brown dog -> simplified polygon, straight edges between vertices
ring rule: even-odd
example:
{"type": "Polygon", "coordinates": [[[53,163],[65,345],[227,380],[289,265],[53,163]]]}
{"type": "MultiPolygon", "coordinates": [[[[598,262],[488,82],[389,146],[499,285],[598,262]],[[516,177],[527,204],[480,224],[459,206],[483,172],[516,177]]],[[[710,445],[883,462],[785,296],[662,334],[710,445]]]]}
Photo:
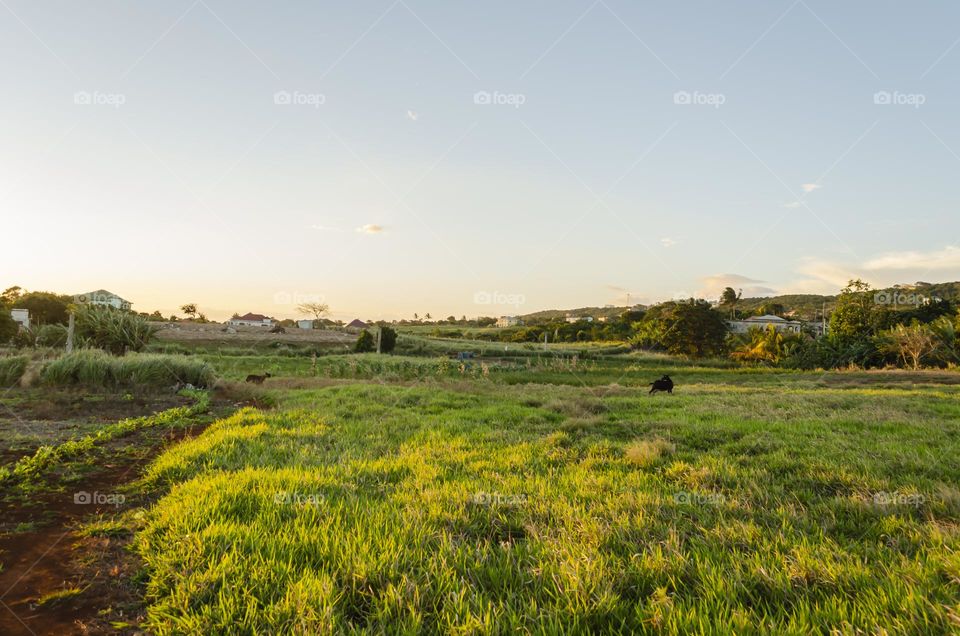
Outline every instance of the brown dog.
{"type": "Polygon", "coordinates": [[[262,375],[251,374],[247,376],[245,381],[249,383],[262,384],[266,378],[272,377],[270,373],[266,373],[262,375]]]}

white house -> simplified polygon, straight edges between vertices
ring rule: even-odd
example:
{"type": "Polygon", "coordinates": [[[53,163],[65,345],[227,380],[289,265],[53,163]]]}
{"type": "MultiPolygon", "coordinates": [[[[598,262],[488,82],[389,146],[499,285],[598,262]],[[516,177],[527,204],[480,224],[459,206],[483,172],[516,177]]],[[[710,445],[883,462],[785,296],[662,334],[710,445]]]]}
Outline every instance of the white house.
{"type": "Polygon", "coordinates": [[[17,322],[21,329],[29,329],[30,325],[29,310],[21,308],[15,308],[10,310],[11,316],[15,322],[17,322]]]}
{"type": "Polygon", "coordinates": [[[82,294],[78,294],[74,296],[75,301],[80,304],[85,304],[106,306],[110,306],[118,309],[127,310],[131,309],[132,303],[107,290],[102,289],[82,294]]]}
{"type": "Polygon", "coordinates": [[[746,333],[752,328],[767,329],[771,324],[776,330],[785,332],[800,333],[804,324],[800,321],[790,321],[778,316],[772,315],[757,316],[751,317],[742,320],[735,320],[727,321],[728,328],[734,333],[746,333]]]}
{"type": "Polygon", "coordinates": [[[302,320],[298,320],[297,324],[300,329],[311,330],[314,326],[314,319],[304,319],[302,320]]]}
{"type": "Polygon", "coordinates": [[[520,325],[522,323],[521,319],[517,316],[500,316],[496,322],[496,327],[501,328],[511,327],[520,325]]]}
{"type": "Polygon", "coordinates": [[[584,321],[589,323],[594,321],[593,316],[581,316],[567,315],[565,318],[566,322],[572,324],[577,322],[584,321]]]}
{"type": "Polygon", "coordinates": [[[226,321],[228,325],[238,326],[272,327],[275,323],[274,319],[260,314],[250,313],[226,321]]]}

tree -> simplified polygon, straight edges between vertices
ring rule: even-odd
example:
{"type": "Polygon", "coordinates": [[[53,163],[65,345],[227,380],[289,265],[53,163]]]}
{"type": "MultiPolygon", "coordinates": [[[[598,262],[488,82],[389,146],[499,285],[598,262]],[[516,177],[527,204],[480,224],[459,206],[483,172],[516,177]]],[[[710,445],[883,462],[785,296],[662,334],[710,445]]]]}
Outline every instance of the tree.
{"type": "Polygon", "coordinates": [[[740,337],[740,346],[730,353],[732,358],[745,361],[766,362],[778,364],[790,355],[803,340],[803,336],[795,334],[786,334],[776,329],[775,325],[768,325],[766,329],[753,328],[749,330],[745,337],[740,337]]]}
{"type": "Polygon", "coordinates": [[[632,341],[637,346],[662,348],[673,354],[685,354],[699,357],[718,354],[723,351],[727,330],[725,322],[721,314],[710,306],[707,301],[700,299],[686,301],[664,303],[650,309],[642,321],[638,324],[638,330],[632,341]]]}
{"type": "Polygon", "coordinates": [[[0,344],[5,344],[11,341],[17,333],[19,329],[19,324],[12,318],[11,314],[8,310],[0,309],[0,344]]]}
{"type": "Polygon", "coordinates": [[[895,353],[904,364],[915,370],[920,368],[924,360],[936,352],[939,342],[934,332],[927,326],[915,322],[909,326],[898,325],[883,334],[882,339],[881,350],[890,353],[895,353]]]}
{"type": "Polygon", "coordinates": [[[69,306],[73,299],[71,297],[49,292],[29,292],[19,296],[13,304],[13,308],[23,308],[29,311],[31,322],[35,324],[66,324],[68,320],[69,306]]]}
{"type": "Polygon", "coordinates": [[[742,294],[742,289],[739,293],[731,287],[726,287],[721,294],[720,304],[725,307],[729,307],[731,312],[731,317],[735,317],[735,307],[741,298],[742,294]]]}
{"type": "Polygon", "coordinates": [[[430,313],[429,312],[425,314],[425,319],[429,321],[430,319],[431,321],[432,317],[430,313]]]}
{"type": "Polygon", "coordinates": [[[836,340],[849,341],[864,340],[875,335],[879,328],[889,321],[889,311],[886,306],[877,302],[869,284],[859,279],[850,280],[846,287],[842,289],[830,318],[830,336],[836,340]]]}
{"type": "Polygon", "coordinates": [[[180,307],[181,311],[191,319],[195,318],[198,311],[196,303],[189,303],[180,307]]]}
{"type": "Polygon", "coordinates": [[[323,316],[329,312],[329,305],[324,303],[314,302],[306,302],[298,305],[296,308],[299,313],[313,316],[315,321],[319,321],[323,316]]]}
{"type": "Polygon", "coordinates": [[[368,330],[364,329],[360,333],[355,345],[354,351],[358,353],[371,352],[376,351],[376,344],[372,335],[368,330]]]}
{"type": "Polygon", "coordinates": [[[0,304],[11,305],[19,299],[23,291],[21,287],[17,286],[12,286],[3,291],[0,295],[0,304]]]}

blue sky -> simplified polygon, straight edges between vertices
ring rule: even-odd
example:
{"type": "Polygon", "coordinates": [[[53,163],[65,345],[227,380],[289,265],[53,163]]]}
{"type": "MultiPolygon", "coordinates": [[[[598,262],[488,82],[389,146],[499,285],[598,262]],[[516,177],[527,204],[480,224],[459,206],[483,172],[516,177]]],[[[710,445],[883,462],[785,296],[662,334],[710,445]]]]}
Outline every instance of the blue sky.
{"type": "Polygon", "coordinates": [[[960,279],[960,225],[956,176],[960,168],[959,7],[954,3],[768,1],[732,3],[537,2],[229,2],[213,0],[154,2],[3,1],[0,11],[0,169],[0,208],[10,237],[0,255],[5,284],[79,292],[105,287],[133,301],[137,309],[170,311],[190,300],[216,318],[247,310],[293,317],[295,300],[324,299],[338,317],[404,317],[413,313],[495,315],[561,307],[647,302],[689,295],[715,296],[726,283],[754,293],[835,292],[852,275],[880,284],[960,279]]]}

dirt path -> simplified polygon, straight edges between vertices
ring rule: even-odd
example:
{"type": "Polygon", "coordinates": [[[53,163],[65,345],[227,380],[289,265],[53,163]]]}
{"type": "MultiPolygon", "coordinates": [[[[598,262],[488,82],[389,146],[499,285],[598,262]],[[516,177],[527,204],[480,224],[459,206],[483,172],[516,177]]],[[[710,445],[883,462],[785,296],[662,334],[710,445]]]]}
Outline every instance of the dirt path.
{"type": "Polygon", "coordinates": [[[4,563],[0,575],[0,635],[85,634],[118,633],[128,630],[110,624],[135,623],[142,608],[135,580],[140,565],[125,548],[130,539],[129,535],[89,537],[81,535],[78,530],[84,521],[150,503],[138,495],[122,491],[123,487],[136,479],[149,459],[171,444],[200,433],[208,424],[207,420],[192,427],[165,431],[144,429],[114,441],[118,446],[143,448],[143,452],[136,454],[108,452],[91,471],[69,484],[55,482],[38,494],[30,494],[3,502],[2,519],[5,526],[21,525],[14,533],[0,536],[0,559],[4,563]],[[39,603],[40,599],[65,590],[72,591],[60,598],[39,603]],[[119,506],[115,495],[122,492],[124,500],[119,506]]]}

